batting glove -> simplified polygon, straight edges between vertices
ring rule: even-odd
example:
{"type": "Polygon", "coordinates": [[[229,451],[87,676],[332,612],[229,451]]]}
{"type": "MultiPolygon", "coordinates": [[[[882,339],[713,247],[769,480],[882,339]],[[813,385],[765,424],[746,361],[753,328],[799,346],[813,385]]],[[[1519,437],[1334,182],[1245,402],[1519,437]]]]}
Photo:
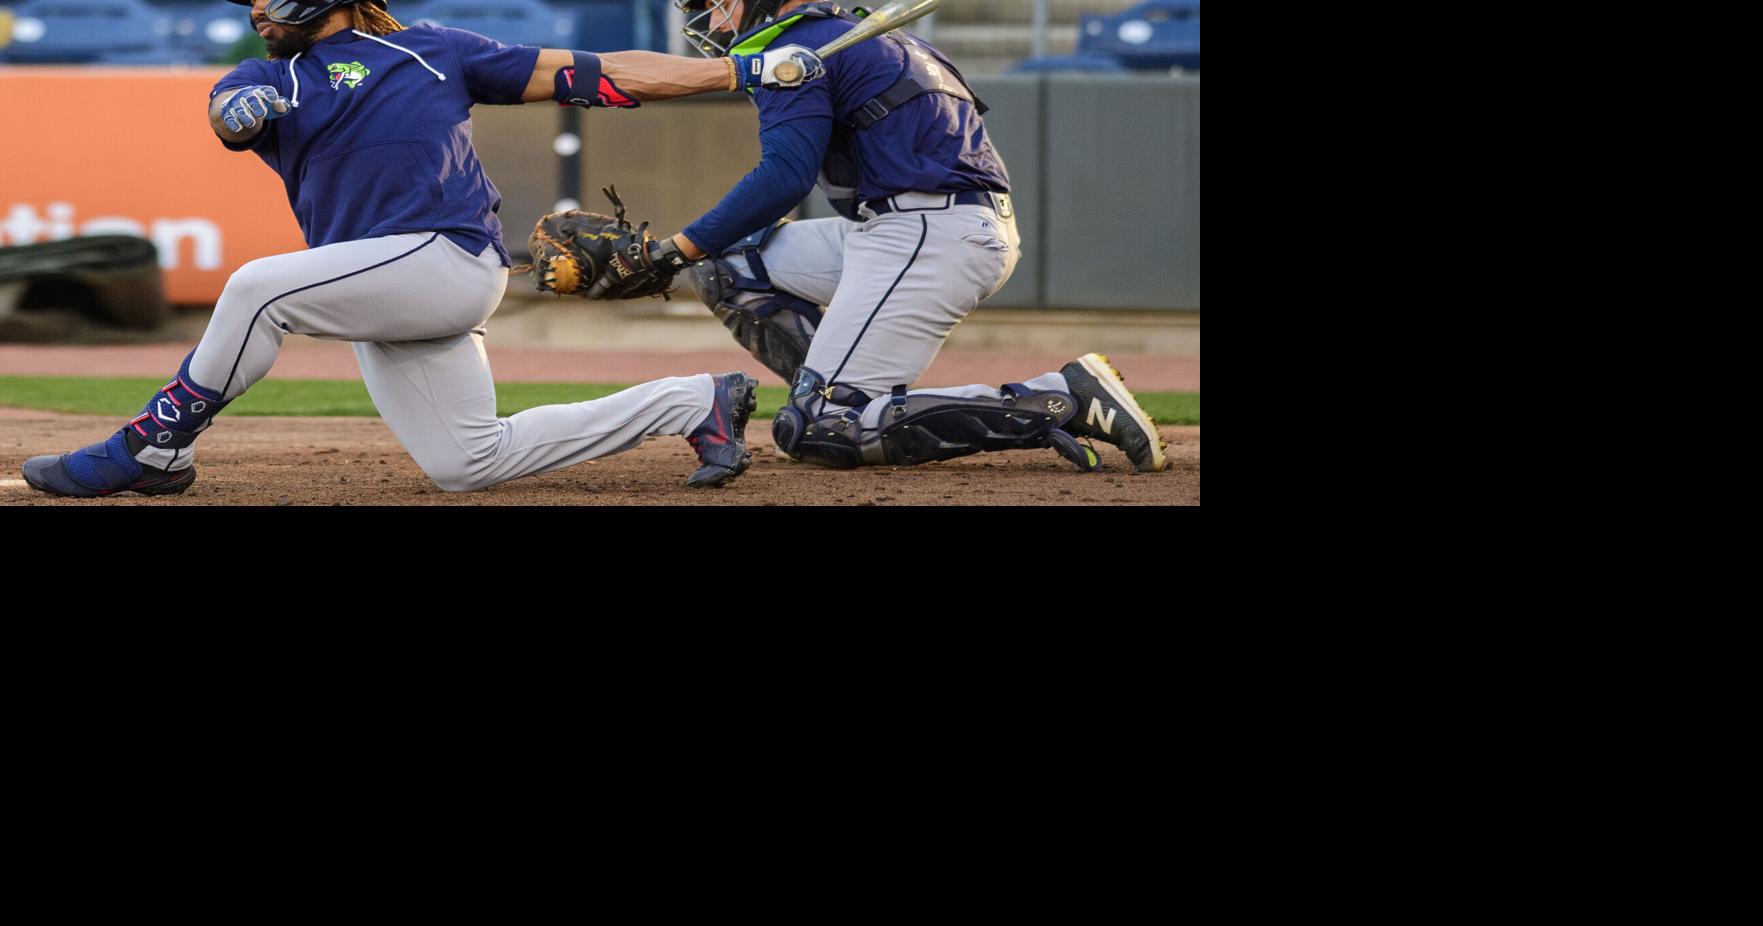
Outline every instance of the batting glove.
{"type": "Polygon", "coordinates": [[[790,45],[752,55],[731,55],[735,60],[743,89],[783,89],[794,88],[825,75],[825,67],[820,58],[811,50],[803,46],[790,45]],[[779,80],[775,73],[778,63],[791,60],[800,65],[800,77],[794,81],[786,82],[779,80]]]}
{"type": "Polygon", "coordinates": [[[256,85],[238,92],[228,103],[223,111],[223,120],[229,130],[237,132],[254,127],[261,121],[267,121],[283,116],[291,110],[289,102],[280,96],[275,87],[266,85],[256,85]]]}

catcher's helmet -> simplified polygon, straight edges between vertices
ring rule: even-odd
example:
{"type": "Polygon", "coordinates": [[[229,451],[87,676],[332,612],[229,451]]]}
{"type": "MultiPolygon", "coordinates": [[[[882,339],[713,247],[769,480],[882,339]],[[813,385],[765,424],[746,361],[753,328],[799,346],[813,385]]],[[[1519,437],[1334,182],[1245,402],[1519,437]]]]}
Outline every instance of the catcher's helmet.
{"type": "MultiPolygon", "coordinates": [[[[303,24],[339,6],[364,1],[362,0],[270,0],[264,14],[271,21],[284,24],[303,24]]],[[[229,0],[236,4],[250,6],[254,5],[254,0],[229,0]]],[[[387,0],[366,0],[384,9],[387,7],[387,0]]]]}
{"type": "Polygon", "coordinates": [[[683,31],[689,43],[696,47],[707,57],[718,57],[728,54],[735,37],[756,25],[776,18],[779,9],[788,0],[746,0],[740,20],[732,30],[726,28],[713,31],[708,30],[713,14],[719,11],[728,14],[736,0],[675,0],[675,6],[688,15],[683,31]]]}

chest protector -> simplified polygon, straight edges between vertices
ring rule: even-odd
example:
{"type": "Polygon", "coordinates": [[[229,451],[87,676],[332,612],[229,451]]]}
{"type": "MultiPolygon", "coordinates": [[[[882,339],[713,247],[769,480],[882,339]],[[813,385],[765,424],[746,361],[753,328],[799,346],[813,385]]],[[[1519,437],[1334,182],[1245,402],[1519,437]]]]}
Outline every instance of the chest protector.
{"type": "MultiPolygon", "coordinates": [[[[847,219],[858,220],[856,192],[861,172],[854,133],[867,130],[907,102],[928,93],[943,93],[971,103],[982,117],[989,109],[970,89],[956,68],[939,51],[905,34],[903,30],[894,30],[871,41],[893,41],[905,51],[906,66],[900,78],[887,89],[856,108],[848,117],[835,122],[817,182],[832,207],[847,219]]],[[[868,12],[858,7],[854,14],[844,12],[835,2],[807,4],[738,44],[734,51],[745,55],[760,52],[801,18],[835,18],[857,23],[868,12]]]]}

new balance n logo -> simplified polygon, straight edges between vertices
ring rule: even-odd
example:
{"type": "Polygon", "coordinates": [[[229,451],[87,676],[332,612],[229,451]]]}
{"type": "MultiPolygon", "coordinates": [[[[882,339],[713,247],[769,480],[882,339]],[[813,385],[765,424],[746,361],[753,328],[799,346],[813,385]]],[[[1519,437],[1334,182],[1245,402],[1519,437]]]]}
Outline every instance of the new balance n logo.
{"type": "Polygon", "coordinates": [[[1112,426],[1117,410],[1106,408],[1099,399],[1093,398],[1088,412],[1086,424],[1093,427],[1099,427],[1104,434],[1112,434],[1112,426]]]}

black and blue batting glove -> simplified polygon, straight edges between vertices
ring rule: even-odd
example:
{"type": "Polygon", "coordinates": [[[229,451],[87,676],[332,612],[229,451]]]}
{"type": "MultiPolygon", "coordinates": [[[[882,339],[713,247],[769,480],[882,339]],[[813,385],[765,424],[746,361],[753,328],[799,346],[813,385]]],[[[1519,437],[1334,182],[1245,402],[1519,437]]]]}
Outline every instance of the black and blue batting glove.
{"type": "Polygon", "coordinates": [[[275,87],[266,85],[257,85],[240,90],[228,103],[222,113],[224,122],[230,131],[237,132],[254,127],[261,121],[273,120],[287,114],[291,109],[290,103],[279,95],[275,87]]]}

